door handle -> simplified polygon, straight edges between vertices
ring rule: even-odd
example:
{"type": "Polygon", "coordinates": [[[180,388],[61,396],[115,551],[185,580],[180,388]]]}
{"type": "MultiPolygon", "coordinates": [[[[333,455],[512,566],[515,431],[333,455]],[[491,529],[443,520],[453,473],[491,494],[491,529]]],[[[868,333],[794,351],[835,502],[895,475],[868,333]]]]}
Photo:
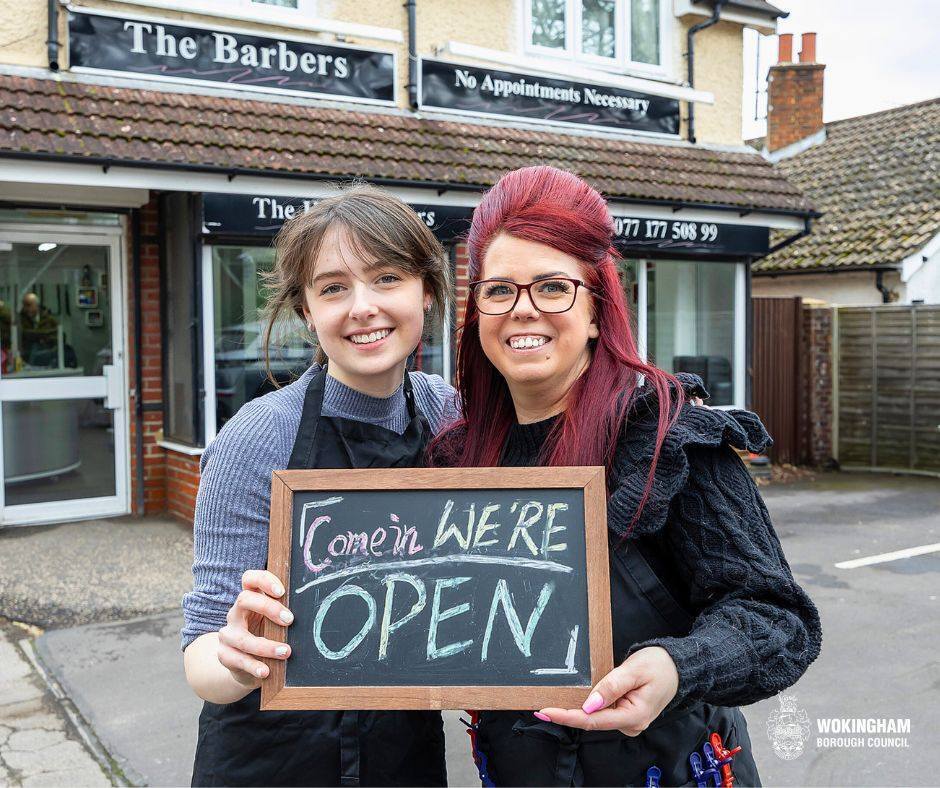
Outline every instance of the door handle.
{"type": "Polygon", "coordinates": [[[106,386],[105,408],[112,410],[118,409],[123,406],[123,401],[121,381],[121,373],[120,368],[115,365],[105,365],[102,370],[106,386]]]}

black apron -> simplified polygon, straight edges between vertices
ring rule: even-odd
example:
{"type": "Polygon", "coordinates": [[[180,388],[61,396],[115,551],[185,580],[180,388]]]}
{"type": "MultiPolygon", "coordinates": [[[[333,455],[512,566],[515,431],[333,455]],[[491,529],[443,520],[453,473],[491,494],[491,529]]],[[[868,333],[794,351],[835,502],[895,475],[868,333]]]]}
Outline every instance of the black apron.
{"type": "MultiPolygon", "coordinates": [[[[647,786],[647,771],[652,765],[661,769],[661,786],[696,786],[688,756],[697,751],[704,762],[703,745],[715,731],[728,751],[741,746],[731,765],[736,786],[760,786],[760,781],[743,715],[739,709],[699,703],[693,709],[661,715],[638,737],[629,737],[617,731],[585,731],[536,720],[531,711],[509,712],[482,711],[475,732],[478,765],[484,763],[489,781],[497,786],[647,786]]],[[[678,604],[646,560],[636,542],[624,542],[613,536],[609,544],[614,665],[622,664],[633,644],[663,636],[683,636],[689,633],[694,618],[678,604]]]]}
{"type": "MultiPolygon", "coordinates": [[[[442,717],[438,711],[350,711],[260,712],[260,690],[255,690],[239,701],[225,705],[205,703],[199,721],[199,730],[192,785],[267,786],[446,786],[446,771],[442,717]]],[[[425,418],[416,410],[410,376],[405,374],[403,389],[411,420],[402,436],[385,428],[353,420],[321,415],[326,369],[315,372],[305,394],[302,416],[288,468],[370,468],[413,467],[421,465],[431,430],[425,418]]]]}

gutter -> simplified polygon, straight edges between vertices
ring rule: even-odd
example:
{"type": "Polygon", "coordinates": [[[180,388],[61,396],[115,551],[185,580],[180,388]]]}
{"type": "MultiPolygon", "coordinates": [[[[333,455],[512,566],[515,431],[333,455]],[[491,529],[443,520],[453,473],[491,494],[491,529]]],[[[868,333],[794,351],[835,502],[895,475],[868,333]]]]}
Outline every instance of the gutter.
{"type": "MultiPolygon", "coordinates": [[[[242,168],[231,168],[199,164],[117,160],[113,158],[19,151],[5,151],[0,154],[0,158],[68,164],[84,164],[101,167],[105,173],[113,167],[224,175],[231,182],[237,177],[261,178],[266,177],[281,179],[339,183],[357,177],[353,175],[310,173],[242,168]]],[[[821,217],[821,213],[811,209],[802,210],[689,201],[649,199],[607,195],[608,200],[616,203],[646,205],[669,208],[676,212],[684,208],[706,209],[730,212],[743,216],[755,213],[796,217],[806,220],[821,217]]],[[[368,182],[381,186],[437,190],[439,196],[447,192],[472,192],[478,195],[493,185],[376,177],[367,177],[368,182]]]]}
{"type": "MultiPolygon", "coordinates": [[[[715,0],[712,15],[706,20],[691,27],[687,32],[687,78],[688,86],[694,89],[694,36],[699,32],[719,22],[721,10],[727,0],[715,0]]],[[[693,102],[688,102],[688,132],[687,139],[691,144],[695,144],[696,140],[694,126],[695,111],[693,102]]]]}
{"type": "Polygon", "coordinates": [[[770,255],[778,251],[807,236],[811,233],[812,218],[817,218],[822,214],[817,214],[816,217],[804,216],[804,226],[802,230],[795,234],[786,238],[780,242],[770,247],[765,257],[770,255]]]}
{"type": "Polygon", "coordinates": [[[822,274],[832,275],[850,272],[854,273],[863,272],[884,272],[897,271],[897,267],[880,265],[862,266],[856,265],[852,266],[831,266],[816,268],[753,270],[753,276],[758,277],[776,278],[780,277],[818,275],[822,274]]]}

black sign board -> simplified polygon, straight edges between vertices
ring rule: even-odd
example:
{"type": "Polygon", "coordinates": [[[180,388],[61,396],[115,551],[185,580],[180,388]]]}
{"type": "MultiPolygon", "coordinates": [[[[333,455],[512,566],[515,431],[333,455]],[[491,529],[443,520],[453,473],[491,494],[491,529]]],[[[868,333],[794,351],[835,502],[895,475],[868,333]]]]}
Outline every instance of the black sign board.
{"type": "Polygon", "coordinates": [[[274,474],[268,568],[285,581],[294,622],[287,629],[266,621],[265,636],[291,644],[291,656],[286,662],[271,660],[272,673],[263,686],[262,708],[522,708],[583,703],[591,686],[609,670],[612,660],[603,468],[556,468],[548,469],[426,469],[337,471],[278,471],[274,474]]]}
{"type": "Polygon", "coordinates": [[[615,235],[613,244],[622,252],[677,252],[701,255],[738,256],[764,256],[769,248],[769,228],[760,226],[738,225],[688,220],[614,216],[615,235]]]}
{"type": "MultiPolygon", "coordinates": [[[[203,220],[205,233],[240,236],[261,235],[274,236],[286,220],[309,209],[320,198],[288,197],[283,196],[211,193],[203,195],[203,220]]],[[[468,230],[473,211],[473,207],[423,204],[414,203],[412,207],[441,242],[451,242],[464,234],[468,230]]]]}
{"type": "Polygon", "coordinates": [[[394,104],[395,63],[393,53],[294,40],[220,28],[197,27],[189,24],[92,13],[70,9],[68,14],[70,67],[78,71],[126,72],[142,78],[193,81],[240,89],[324,96],[386,104],[394,104]]]}
{"type": "Polygon", "coordinates": [[[679,100],[586,82],[423,59],[421,63],[420,103],[422,107],[461,111],[475,115],[486,114],[515,117],[520,119],[556,122],[677,135],[679,130],[679,100]]]}

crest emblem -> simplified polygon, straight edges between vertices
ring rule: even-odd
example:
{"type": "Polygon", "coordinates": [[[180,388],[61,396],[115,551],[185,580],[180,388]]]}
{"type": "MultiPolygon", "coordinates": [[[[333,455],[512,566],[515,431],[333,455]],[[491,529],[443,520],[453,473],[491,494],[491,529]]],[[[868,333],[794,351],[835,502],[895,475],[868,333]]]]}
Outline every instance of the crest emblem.
{"type": "Polygon", "coordinates": [[[810,722],[806,711],[798,706],[796,696],[781,693],[777,696],[780,707],[773,711],[768,717],[766,725],[768,738],[776,755],[785,760],[793,760],[797,758],[803,753],[804,745],[810,736],[810,722]]]}

